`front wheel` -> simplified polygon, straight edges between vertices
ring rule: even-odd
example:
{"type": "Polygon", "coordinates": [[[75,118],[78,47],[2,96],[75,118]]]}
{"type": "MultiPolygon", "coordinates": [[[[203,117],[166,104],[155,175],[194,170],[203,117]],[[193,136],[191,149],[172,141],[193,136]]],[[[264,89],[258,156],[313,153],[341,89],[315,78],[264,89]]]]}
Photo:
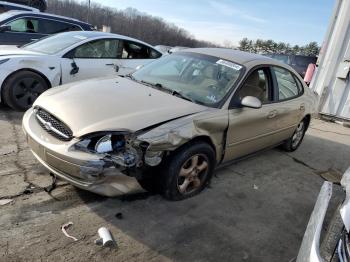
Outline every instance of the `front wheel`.
{"type": "Polygon", "coordinates": [[[3,98],[6,104],[15,110],[22,111],[26,110],[31,107],[34,102],[39,95],[49,88],[47,82],[39,75],[33,72],[29,71],[21,71],[14,74],[7,79],[4,83],[2,92],[3,98]]]}
{"type": "Polygon", "coordinates": [[[215,152],[209,144],[202,142],[196,142],[185,146],[176,152],[169,158],[161,173],[161,181],[162,179],[161,187],[164,197],[170,200],[182,200],[193,196],[201,192],[209,182],[213,172],[215,164],[215,152]]]}
{"type": "Polygon", "coordinates": [[[292,136],[289,139],[284,142],[283,147],[286,151],[291,152],[296,150],[300,145],[304,137],[307,127],[308,124],[307,119],[304,118],[298,125],[292,136]]]}

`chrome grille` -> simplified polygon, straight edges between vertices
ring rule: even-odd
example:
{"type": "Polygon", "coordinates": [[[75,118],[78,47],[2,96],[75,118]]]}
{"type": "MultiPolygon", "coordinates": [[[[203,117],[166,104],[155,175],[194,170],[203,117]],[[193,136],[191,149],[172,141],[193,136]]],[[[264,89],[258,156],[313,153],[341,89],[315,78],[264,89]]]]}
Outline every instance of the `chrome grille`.
{"type": "Polygon", "coordinates": [[[35,115],[37,120],[41,127],[47,131],[50,134],[60,140],[65,141],[70,141],[73,137],[72,131],[61,121],[43,109],[41,108],[37,108],[36,111],[35,115]]]}

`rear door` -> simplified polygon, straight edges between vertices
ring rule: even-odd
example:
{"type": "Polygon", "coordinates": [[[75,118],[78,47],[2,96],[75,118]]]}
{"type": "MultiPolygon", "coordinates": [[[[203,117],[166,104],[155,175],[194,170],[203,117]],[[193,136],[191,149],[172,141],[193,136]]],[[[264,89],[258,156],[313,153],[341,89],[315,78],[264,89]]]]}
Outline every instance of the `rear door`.
{"type": "Polygon", "coordinates": [[[227,134],[225,161],[234,159],[254,152],[269,146],[273,144],[273,137],[276,131],[276,120],[277,112],[275,103],[273,103],[274,97],[273,78],[269,67],[260,67],[251,72],[242,85],[235,93],[229,111],[229,126],[227,134]],[[240,106],[240,101],[246,96],[252,96],[258,98],[262,103],[262,107],[258,109],[249,108],[240,106]]]}
{"type": "Polygon", "coordinates": [[[98,40],[94,40],[83,44],[77,47],[68,53],[63,57],[61,62],[62,74],[62,82],[63,84],[75,81],[99,77],[110,76],[118,76],[118,69],[120,66],[117,59],[119,47],[119,39],[100,39],[98,40]]]}
{"type": "Polygon", "coordinates": [[[302,96],[303,92],[304,92],[302,84],[300,82],[293,72],[281,67],[273,66],[272,69],[273,76],[276,84],[276,102],[275,102],[277,114],[275,119],[278,131],[273,138],[276,143],[288,138],[292,135],[296,127],[303,117],[306,105],[302,96]]]}

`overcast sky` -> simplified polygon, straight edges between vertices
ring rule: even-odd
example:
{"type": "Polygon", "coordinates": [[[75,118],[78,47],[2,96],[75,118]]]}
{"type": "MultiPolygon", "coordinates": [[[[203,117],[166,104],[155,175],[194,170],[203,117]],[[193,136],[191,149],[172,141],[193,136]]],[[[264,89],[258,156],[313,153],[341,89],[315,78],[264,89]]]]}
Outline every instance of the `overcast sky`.
{"type": "Polygon", "coordinates": [[[253,39],[272,39],[276,41],[284,41],[289,43],[302,45],[312,41],[316,41],[321,44],[336,0],[215,0],[106,0],[90,0],[93,2],[121,9],[129,7],[135,8],[142,12],[161,17],[187,30],[198,39],[214,42],[221,44],[225,41],[229,41],[236,45],[244,36],[253,39]]]}

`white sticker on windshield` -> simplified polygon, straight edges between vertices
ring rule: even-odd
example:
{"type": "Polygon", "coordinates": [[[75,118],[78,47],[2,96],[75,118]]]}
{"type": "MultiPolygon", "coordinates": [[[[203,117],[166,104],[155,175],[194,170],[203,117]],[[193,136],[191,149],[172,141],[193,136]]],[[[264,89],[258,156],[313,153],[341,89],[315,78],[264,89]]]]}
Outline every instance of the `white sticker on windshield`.
{"type": "Polygon", "coordinates": [[[215,63],[218,64],[229,67],[235,70],[239,70],[243,67],[239,65],[229,61],[220,59],[221,60],[219,60],[215,63]]]}
{"type": "Polygon", "coordinates": [[[87,37],[79,35],[74,35],[74,37],[80,39],[80,40],[84,40],[88,38],[87,37]]]}

